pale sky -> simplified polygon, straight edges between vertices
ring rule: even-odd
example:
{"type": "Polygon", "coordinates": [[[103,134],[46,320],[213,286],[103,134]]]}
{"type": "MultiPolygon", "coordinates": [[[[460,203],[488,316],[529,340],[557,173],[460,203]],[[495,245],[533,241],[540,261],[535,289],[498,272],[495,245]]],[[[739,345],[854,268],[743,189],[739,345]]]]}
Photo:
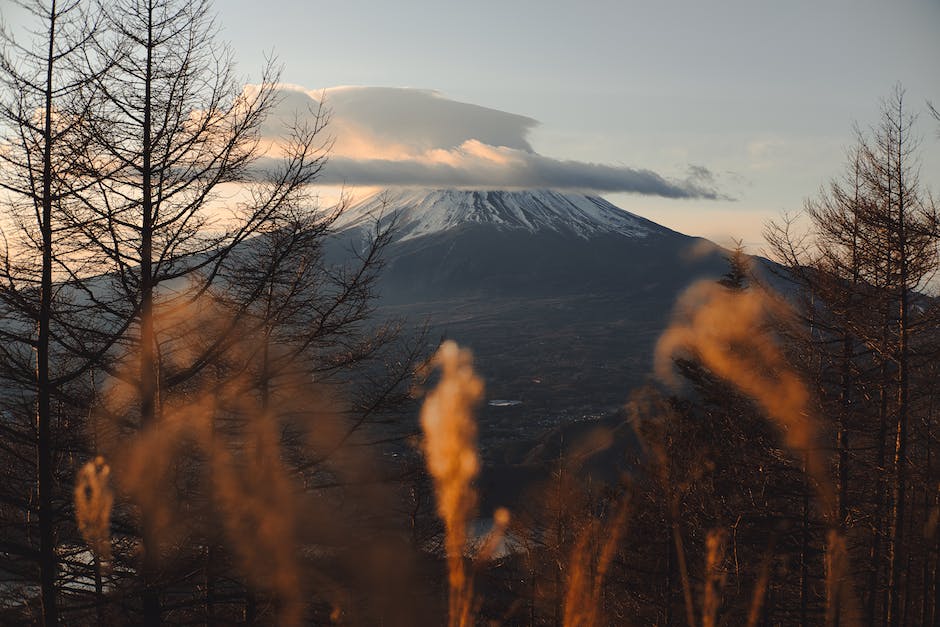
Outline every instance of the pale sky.
{"type": "MultiPolygon", "coordinates": [[[[417,88],[436,91],[439,98],[493,109],[536,121],[525,130],[497,116],[486,117],[499,123],[480,144],[470,143],[443,156],[453,164],[472,157],[503,158],[492,147],[515,146],[512,159],[536,159],[546,172],[561,162],[606,166],[605,173],[630,177],[649,171],[682,187],[696,165],[713,173],[712,187],[727,198],[659,198],[637,183],[638,192],[603,192],[619,206],[681,231],[725,242],[739,236],[758,251],[762,224],[785,211],[795,211],[830,178],[842,173],[844,150],[853,143],[853,123],[865,128],[878,122],[879,104],[899,81],[905,88],[912,112],[919,112],[923,147],[922,180],[940,193],[940,125],[927,115],[925,101],[940,102],[940,0],[842,0],[771,2],[744,0],[738,2],[586,0],[579,1],[515,0],[460,2],[421,0],[380,1],[218,0],[215,5],[223,38],[231,42],[245,80],[256,79],[265,55],[273,51],[284,66],[282,80],[314,91],[339,85],[417,88]]],[[[0,7],[15,31],[18,19],[4,0],[0,7]]],[[[372,123],[396,124],[394,116],[377,116],[372,123]]],[[[476,111],[454,105],[449,112],[476,111]]]]}

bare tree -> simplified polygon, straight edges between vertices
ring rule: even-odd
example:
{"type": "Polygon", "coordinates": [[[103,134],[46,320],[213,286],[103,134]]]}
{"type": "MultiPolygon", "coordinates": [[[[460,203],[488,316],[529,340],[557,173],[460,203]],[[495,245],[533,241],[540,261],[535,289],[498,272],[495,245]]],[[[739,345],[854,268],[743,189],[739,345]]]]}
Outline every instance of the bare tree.
{"type": "MultiPolygon", "coordinates": [[[[326,116],[316,115],[313,125],[295,128],[276,167],[262,168],[259,129],[275,102],[277,70],[269,63],[257,87],[241,88],[229,49],[215,41],[216,30],[208,0],[123,0],[98,7],[107,18],[103,29],[88,45],[85,56],[94,63],[106,61],[111,68],[89,85],[95,104],[81,126],[85,171],[81,192],[69,205],[70,224],[85,256],[65,269],[77,298],[94,305],[95,315],[69,329],[69,348],[75,355],[98,356],[98,366],[137,389],[136,416],[126,418],[141,428],[159,428],[162,398],[169,388],[206,367],[222,345],[210,346],[187,367],[170,374],[163,369],[158,319],[161,311],[197,302],[210,288],[231,251],[287,206],[295,207],[322,167],[328,142],[320,136],[326,116]],[[89,282],[91,268],[101,277],[89,282]]],[[[159,552],[150,517],[142,510],[143,562],[143,615],[148,624],[159,624],[161,614],[157,578],[159,552]]]]}
{"type": "Polygon", "coordinates": [[[866,557],[871,566],[865,593],[868,621],[876,620],[883,559],[888,561],[882,609],[886,623],[900,625],[911,570],[907,511],[912,498],[909,486],[913,462],[910,452],[912,416],[919,415],[925,393],[916,394],[913,377],[926,354],[937,312],[921,294],[938,269],[935,209],[918,181],[916,156],[917,144],[912,132],[913,118],[905,109],[904,92],[899,86],[883,106],[881,121],[869,134],[859,131],[857,146],[851,151],[846,175],[805,206],[810,226],[807,234],[796,234],[791,223],[771,226],[766,234],[773,252],[799,287],[804,320],[811,332],[810,343],[802,353],[819,359],[817,389],[828,415],[835,417],[839,525],[844,529],[849,519],[871,518],[871,536],[866,557]],[[855,458],[858,490],[852,495],[849,466],[855,458]],[[850,433],[859,440],[851,447],[850,433]],[[863,479],[874,468],[870,482],[863,479]]]}
{"type": "Polygon", "coordinates": [[[88,108],[88,85],[102,69],[78,68],[91,31],[80,0],[17,2],[34,17],[38,28],[29,42],[21,42],[4,29],[0,54],[0,81],[4,96],[0,102],[0,188],[5,192],[3,201],[5,228],[0,299],[8,312],[2,334],[5,344],[4,374],[9,381],[32,389],[35,406],[35,441],[38,497],[39,557],[43,622],[57,624],[56,582],[57,570],[54,453],[52,404],[58,379],[52,374],[54,272],[58,250],[64,239],[61,206],[75,190],[69,173],[77,159],[76,130],[88,108]],[[33,373],[34,381],[25,381],[33,373]]]}
{"type": "Polygon", "coordinates": [[[934,209],[927,201],[919,183],[915,158],[917,143],[912,130],[914,119],[905,109],[904,92],[899,86],[890,100],[884,104],[881,124],[875,129],[872,140],[863,144],[866,181],[876,202],[872,218],[886,239],[885,263],[892,303],[896,312],[892,320],[892,359],[896,365],[895,382],[897,393],[894,444],[891,535],[889,549],[888,622],[891,626],[901,624],[902,573],[907,569],[905,545],[905,517],[908,498],[908,478],[911,461],[908,454],[911,408],[911,371],[914,357],[911,351],[911,334],[923,326],[922,316],[912,307],[914,297],[936,273],[938,261],[935,236],[937,219],[934,209]]]}

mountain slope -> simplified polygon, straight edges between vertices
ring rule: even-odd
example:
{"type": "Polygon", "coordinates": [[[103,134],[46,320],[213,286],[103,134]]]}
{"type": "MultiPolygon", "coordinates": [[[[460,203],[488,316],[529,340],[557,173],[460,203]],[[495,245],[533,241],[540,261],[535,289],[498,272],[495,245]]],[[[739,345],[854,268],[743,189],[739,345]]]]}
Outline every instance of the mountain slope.
{"type": "Polygon", "coordinates": [[[386,255],[388,262],[380,284],[385,303],[412,303],[458,297],[499,298],[572,296],[578,294],[618,294],[667,286],[668,298],[674,296],[674,287],[707,268],[710,275],[724,265],[714,245],[710,254],[696,255],[695,251],[704,241],[683,235],[618,208],[598,197],[541,190],[517,191],[410,190],[372,197],[352,207],[336,225],[342,240],[353,243],[376,225],[394,222],[397,233],[386,255]]]}
{"type": "Polygon", "coordinates": [[[664,227],[622,210],[600,197],[580,194],[564,194],[549,190],[500,191],[465,191],[449,189],[433,190],[401,190],[377,194],[350,207],[337,224],[339,230],[355,228],[379,218],[386,223],[394,219],[398,230],[397,241],[403,241],[441,233],[466,225],[490,225],[501,230],[530,232],[550,231],[586,239],[602,233],[614,233],[632,237],[644,237],[652,231],[663,231],[664,227]]]}

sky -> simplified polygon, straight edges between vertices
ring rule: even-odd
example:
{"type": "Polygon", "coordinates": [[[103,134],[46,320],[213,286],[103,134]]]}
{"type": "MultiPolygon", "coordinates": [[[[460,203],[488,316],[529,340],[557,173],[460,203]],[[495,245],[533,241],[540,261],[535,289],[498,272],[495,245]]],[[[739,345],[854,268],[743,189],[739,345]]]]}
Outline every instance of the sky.
{"type": "MultiPolygon", "coordinates": [[[[322,2],[306,0],[216,0],[221,37],[232,45],[246,83],[257,79],[266,56],[274,54],[283,66],[286,102],[298,106],[324,99],[335,111],[330,131],[338,142],[323,183],[361,185],[361,194],[389,184],[582,187],[603,195],[618,206],[689,234],[705,236],[724,244],[737,237],[759,252],[765,222],[801,210],[804,200],[841,172],[857,126],[864,130],[878,122],[880,103],[900,82],[922,137],[922,181],[940,194],[940,125],[926,114],[927,100],[940,104],[940,0],[739,2],[588,0],[573,2],[515,0],[460,2],[423,0],[322,2]]],[[[14,30],[18,19],[4,3],[0,6],[14,30]]]]}

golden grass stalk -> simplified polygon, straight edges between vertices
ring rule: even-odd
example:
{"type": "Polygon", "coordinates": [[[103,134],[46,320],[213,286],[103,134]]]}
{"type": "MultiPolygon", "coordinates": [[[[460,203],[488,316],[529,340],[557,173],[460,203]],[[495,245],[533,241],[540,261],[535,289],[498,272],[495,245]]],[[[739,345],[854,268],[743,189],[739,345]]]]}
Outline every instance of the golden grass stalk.
{"type": "Polygon", "coordinates": [[[721,529],[713,529],[708,532],[706,540],[706,559],[705,582],[702,613],[702,621],[703,627],[715,627],[717,623],[717,617],[721,602],[721,592],[727,577],[722,567],[724,561],[726,549],[726,532],[721,529]]]}
{"type": "Polygon", "coordinates": [[[84,540],[101,561],[107,562],[111,561],[110,520],[114,497],[110,484],[110,467],[100,455],[93,460],[86,463],[78,472],[74,490],[75,515],[79,530],[84,540]]]}
{"type": "Polygon", "coordinates": [[[228,544],[240,568],[254,588],[274,593],[278,601],[277,623],[281,625],[303,625],[305,610],[303,592],[301,560],[299,554],[297,496],[299,492],[283,462],[277,425],[272,418],[260,411],[254,418],[245,436],[249,454],[239,461],[225,446],[215,445],[212,450],[211,473],[213,494],[228,544]]]}
{"type": "Polygon", "coordinates": [[[476,563],[481,564],[491,559],[496,553],[500,544],[504,538],[510,522],[511,514],[507,508],[500,507],[495,510],[493,516],[493,526],[485,538],[481,548],[475,557],[476,563]]]}
{"type": "Polygon", "coordinates": [[[749,609],[748,616],[747,627],[756,627],[760,619],[769,584],[771,567],[773,560],[773,549],[775,542],[773,538],[762,560],[758,578],[755,584],[749,609]]]}
{"type": "Polygon", "coordinates": [[[471,587],[468,583],[464,562],[464,554],[467,542],[467,523],[476,505],[477,495],[472,483],[478,474],[480,465],[476,445],[477,428],[472,412],[483,396],[483,382],[473,371],[471,353],[450,340],[443,343],[430,363],[441,371],[441,378],[436,388],[429,393],[422,407],[420,419],[424,435],[423,447],[426,464],[434,482],[438,513],[445,526],[445,548],[447,557],[449,586],[448,623],[451,627],[462,627],[471,623],[473,604],[471,587]]]}
{"type": "Polygon", "coordinates": [[[655,353],[656,373],[664,380],[673,381],[672,358],[677,353],[691,353],[718,376],[735,386],[744,394],[754,399],[780,431],[787,445],[794,453],[807,456],[806,471],[815,484],[825,512],[833,512],[834,498],[824,460],[817,450],[818,427],[812,416],[809,391],[789,365],[768,326],[773,320],[791,317],[791,312],[778,300],[762,290],[730,291],[711,281],[702,281],[691,286],[680,298],[675,319],[658,341],[655,353]]]}
{"type": "Polygon", "coordinates": [[[856,609],[851,597],[847,579],[848,571],[848,556],[845,538],[835,530],[829,530],[827,537],[827,548],[825,557],[827,601],[826,612],[826,625],[837,626],[846,618],[849,625],[858,623],[856,609]]]}
{"type": "Polygon", "coordinates": [[[592,627],[602,624],[601,594],[605,577],[622,535],[628,512],[628,502],[624,501],[607,525],[601,525],[599,521],[593,520],[580,534],[570,557],[566,582],[563,621],[564,627],[592,627]],[[605,538],[595,563],[593,557],[592,544],[601,537],[605,538]]]}

